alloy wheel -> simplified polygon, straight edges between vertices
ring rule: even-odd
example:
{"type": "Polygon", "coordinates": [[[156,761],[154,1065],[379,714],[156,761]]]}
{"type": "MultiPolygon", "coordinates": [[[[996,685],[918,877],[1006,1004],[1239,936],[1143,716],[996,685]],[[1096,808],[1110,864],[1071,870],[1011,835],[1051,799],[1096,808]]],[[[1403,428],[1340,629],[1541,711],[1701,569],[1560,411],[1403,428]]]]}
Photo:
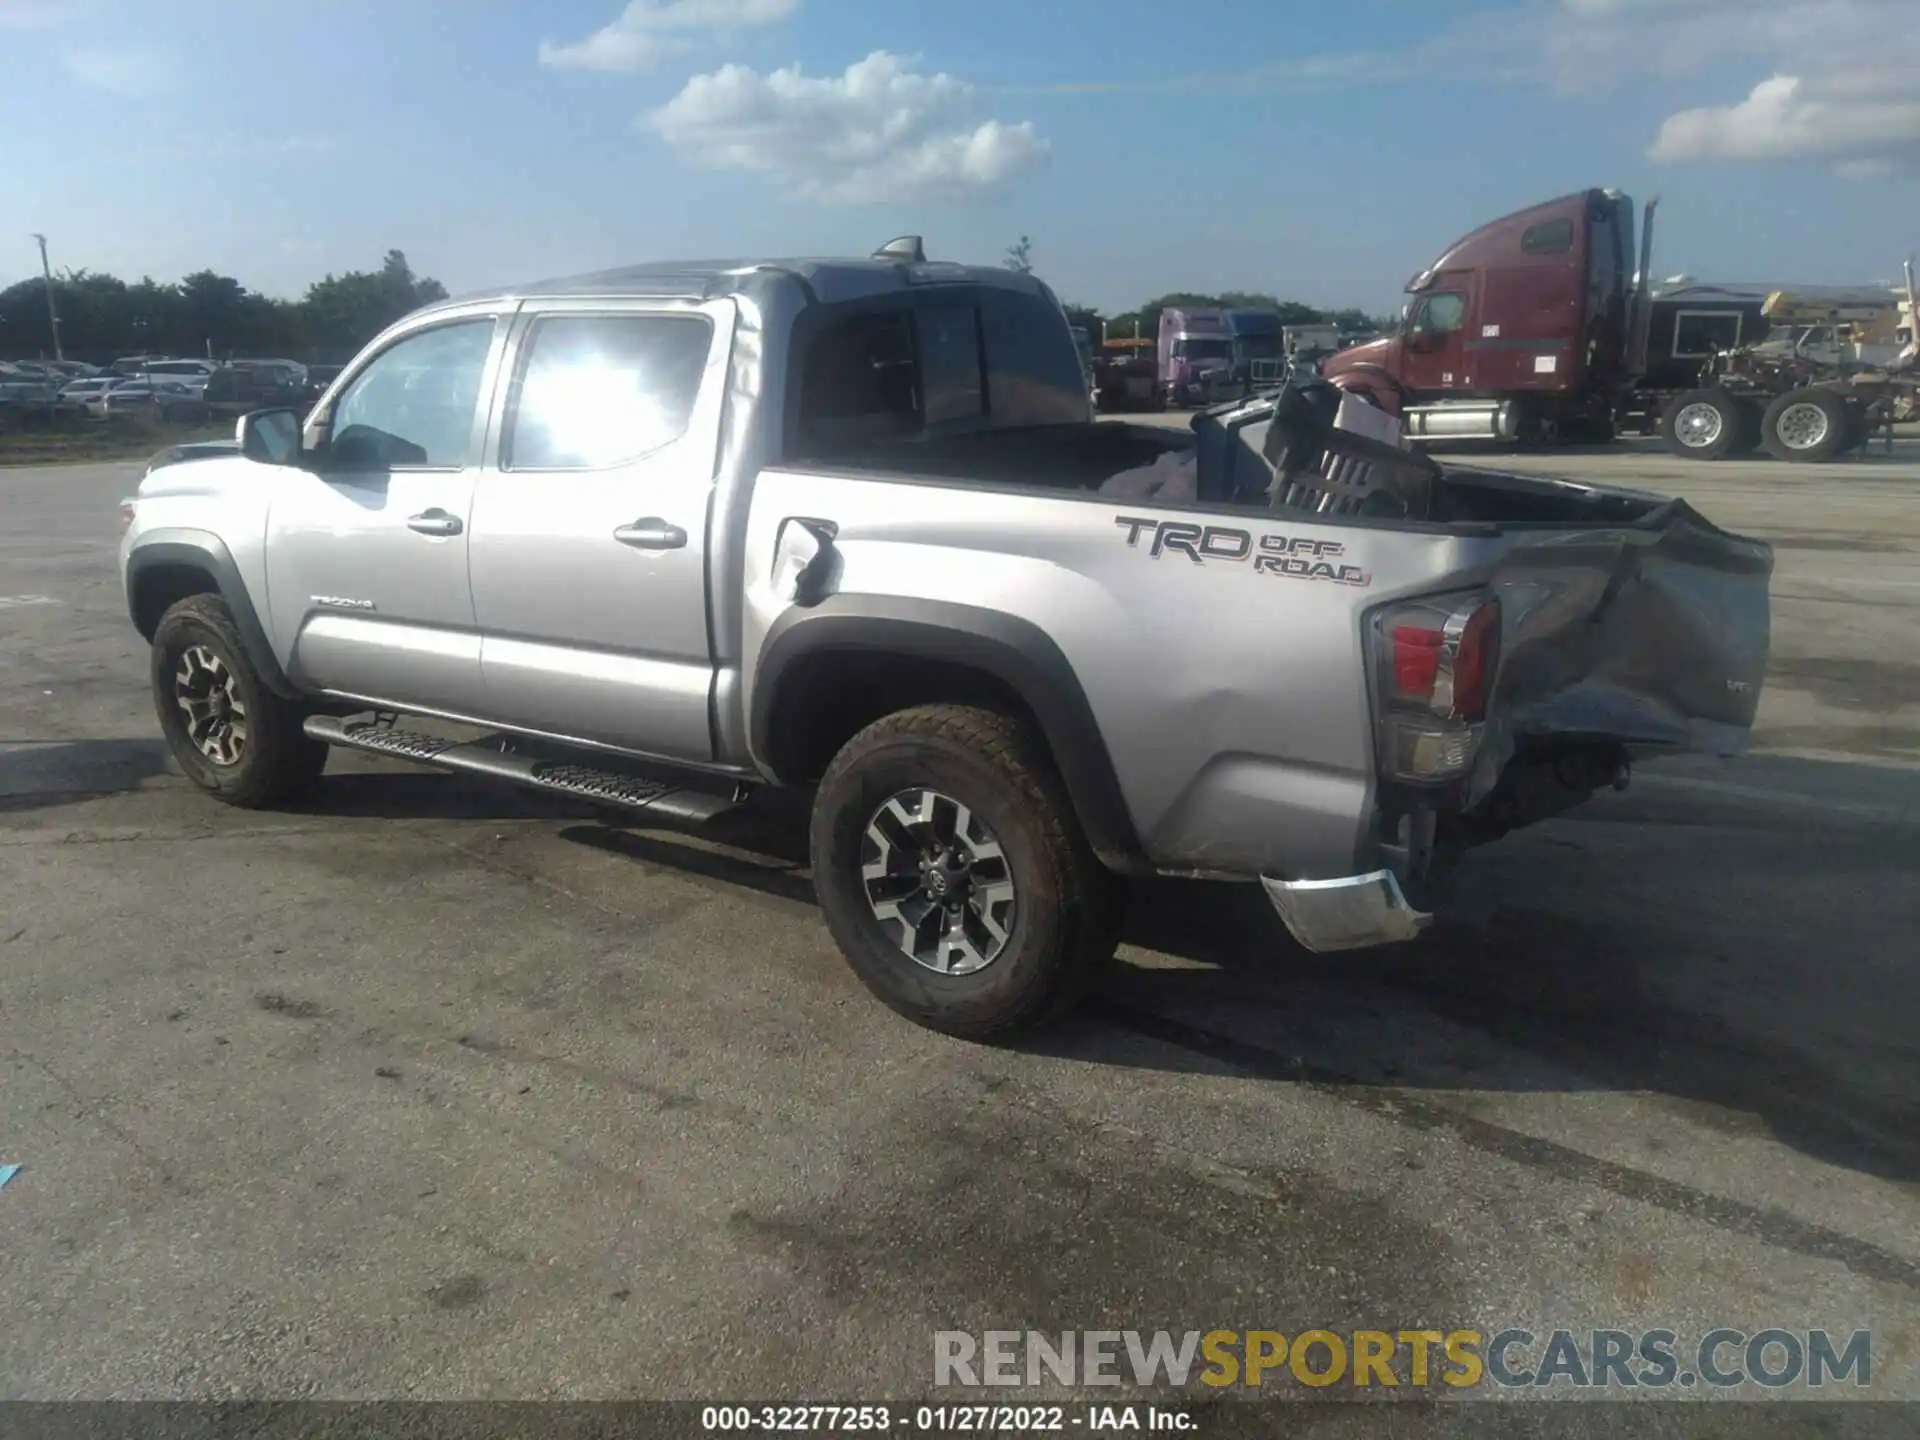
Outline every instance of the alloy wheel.
{"type": "Polygon", "coordinates": [[[1004,951],[1013,929],[1017,903],[1016,890],[1005,854],[994,832],[966,806],[939,791],[919,787],[900,792],[881,804],[865,828],[862,850],[862,882],[872,914],[900,950],[920,966],[944,975],[967,975],[987,967],[1004,951]]]}
{"type": "Polygon", "coordinates": [[[1830,422],[1827,412],[1818,405],[1806,402],[1799,402],[1786,407],[1780,412],[1775,425],[1776,432],[1782,445],[1796,451],[1809,449],[1822,443],[1828,435],[1830,422]]]}
{"type": "Polygon", "coordinates": [[[1718,406],[1702,402],[1697,402],[1683,407],[1674,418],[1674,433],[1682,445],[1688,448],[1703,448],[1712,445],[1719,439],[1726,421],[1718,406]]]}
{"type": "Polygon", "coordinates": [[[184,714],[187,736],[203,756],[219,767],[237,766],[244,752],[248,732],[246,707],[240,696],[236,677],[220,656],[207,646],[193,645],[181,653],[174,675],[174,700],[184,714]]]}

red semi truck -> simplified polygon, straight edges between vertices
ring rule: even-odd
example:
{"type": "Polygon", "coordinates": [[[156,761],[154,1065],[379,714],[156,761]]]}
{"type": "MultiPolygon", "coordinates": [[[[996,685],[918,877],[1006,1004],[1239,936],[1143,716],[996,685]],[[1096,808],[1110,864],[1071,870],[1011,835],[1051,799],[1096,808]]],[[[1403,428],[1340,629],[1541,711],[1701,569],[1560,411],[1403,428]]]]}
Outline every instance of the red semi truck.
{"type": "Polygon", "coordinates": [[[1649,264],[1655,200],[1646,204],[1636,257],[1633,200],[1614,189],[1588,189],[1494,220],[1455,242],[1405,285],[1410,296],[1397,332],[1329,356],[1320,366],[1323,377],[1400,417],[1410,438],[1592,442],[1613,438],[1615,410],[1644,369],[1649,311],[1649,264]]]}

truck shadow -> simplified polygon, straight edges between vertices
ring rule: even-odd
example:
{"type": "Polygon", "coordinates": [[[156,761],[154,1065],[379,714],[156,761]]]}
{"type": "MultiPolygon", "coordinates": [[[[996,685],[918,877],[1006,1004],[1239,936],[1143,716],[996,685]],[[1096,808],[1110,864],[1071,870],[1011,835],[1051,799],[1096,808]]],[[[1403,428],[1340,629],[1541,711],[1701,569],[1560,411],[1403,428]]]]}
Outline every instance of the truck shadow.
{"type": "MultiPolygon", "coordinates": [[[[1910,1027],[1920,1008],[1920,970],[1898,960],[1920,923],[1920,825],[1897,817],[1920,815],[1920,776],[1835,763],[1754,758],[1737,793],[1647,786],[1474,853],[1461,877],[1461,911],[1412,945],[1340,955],[1312,955],[1291,942],[1257,886],[1162,880],[1137,883],[1118,965],[1084,1014],[1020,1047],[1082,1063],[1197,1071],[1388,1090],[1656,1095],[1665,1117],[1731,1136],[1770,1137],[1827,1163],[1897,1181],[1920,1180],[1920,1048],[1910,1027]],[[1803,797],[1801,809],[1775,810],[1752,795],[1777,785],[1803,797]]],[[[804,810],[789,802],[780,811],[745,811],[695,843],[665,833],[582,825],[561,831],[570,841],[809,905],[804,810]]],[[[1677,1142],[1669,1126],[1639,1121],[1649,1151],[1677,1142]]]]}
{"type": "MultiPolygon", "coordinates": [[[[1131,1047],[1121,1059],[1092,1031],[1051,1041],[1060,1053],[1124,1064],[1179,1064],[1188,1052],[1278,1078],[1309,1072],[1364,1086],[1488,1092],[1604,1091],[1659,1096],[1667,1114],[1722,1134],[1768,1136],[1827,1163],[1900,1182],[1920,1180],[1920,1050],[1912,1026],[1920,1007],[1920,971],[1904,959],[1920,913],[1920,774],[1831,762],[1752,757],[1737,788],[1693,780],[1614,797],[1470,855],[1461,874],[1460,910],[1414,944],[1343,955],[1311,955],[1290,942],[1256,888],[1156,882],[1138,888],[1122,966],[1095,1016],[1151,1035],[1172,1019],[1179,1048],[1131,1047]]],[[[1641,1121],[1646,1149],[1685,1143],[1641,1121]]]]}
{"type": "Polygon", "coordinates": [[[69,804],[82,799],[137,790],[148,781],[174,772],[164,741],[157,738],[98,740],[0,740],[0,815],[24,813],[69,804]]]}

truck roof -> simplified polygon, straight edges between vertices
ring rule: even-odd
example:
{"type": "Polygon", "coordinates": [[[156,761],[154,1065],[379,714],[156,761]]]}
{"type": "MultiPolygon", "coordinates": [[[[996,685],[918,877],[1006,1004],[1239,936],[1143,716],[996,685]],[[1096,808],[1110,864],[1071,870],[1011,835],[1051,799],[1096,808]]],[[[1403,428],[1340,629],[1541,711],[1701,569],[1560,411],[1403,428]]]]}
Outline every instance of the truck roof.
{"type": "Polygon", "coordinates": [[[707,299],[754,290],[768,284],[800,283],[821,303],[832,303],[933,284],[973,284],[1017,291],[1053,300],[1052,292],[1035,277],[1002,268],[931,261],[912,262],[894,258],[768,258],[644,263],[460,295],[439,304],[452,305],[499,299],[564,298],[660,298],[707,299]]]}

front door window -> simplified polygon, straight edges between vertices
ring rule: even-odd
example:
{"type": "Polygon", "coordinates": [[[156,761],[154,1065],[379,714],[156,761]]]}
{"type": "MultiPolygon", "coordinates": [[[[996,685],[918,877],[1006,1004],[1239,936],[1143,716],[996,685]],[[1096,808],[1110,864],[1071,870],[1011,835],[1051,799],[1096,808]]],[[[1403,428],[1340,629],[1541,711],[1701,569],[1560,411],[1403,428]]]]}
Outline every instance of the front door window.
{"type": "Polygon", "coordinates": [[[486,318],[439,326],[408,336],[381,353],[352,382],[334,406],[329,468],[353,470],[383,470],[397,468],[460,468],[467,463],[476,409],[494,330],[494,320],[486,318]]]}

